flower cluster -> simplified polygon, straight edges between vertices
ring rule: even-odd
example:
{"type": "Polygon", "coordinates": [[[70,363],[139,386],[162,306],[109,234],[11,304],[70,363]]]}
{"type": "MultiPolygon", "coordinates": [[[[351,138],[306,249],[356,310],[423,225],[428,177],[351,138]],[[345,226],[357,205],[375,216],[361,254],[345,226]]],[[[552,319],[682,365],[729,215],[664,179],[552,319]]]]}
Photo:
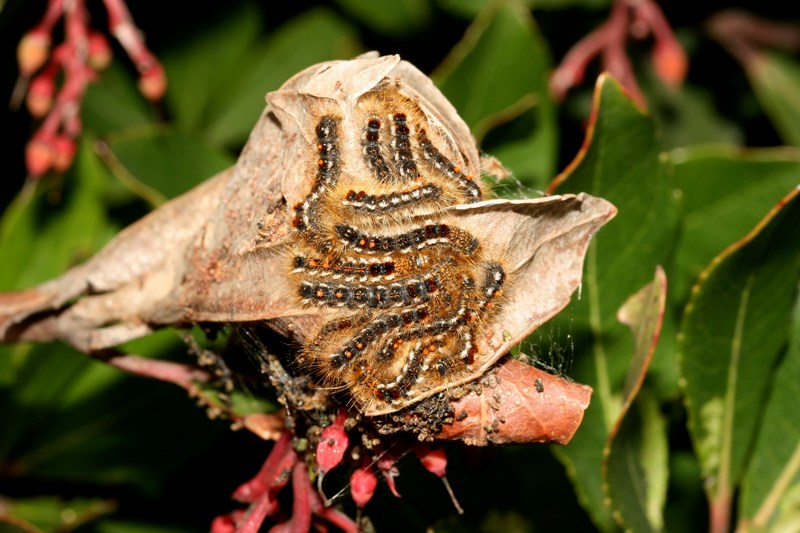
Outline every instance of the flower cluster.
{"type": "MultiPolygon", "coordinates": [[[[44,119],[26,147],[25,162],[30,177],[38,178],[51,169],[60,172],[70,168],[76,149],[76,140],[81,131],[80,108],[88,84],[96,79],[97,73],[111,62],[112,51],[105,36],[89,27],[89,18],[85,0],[49,0],[45,14],[41,21],[24,35],[18,46],[18,59],[21,77],[19,87],[24,89],[27,85],[26,104],[32,116],[44,119]],[[63,17],[65,41],[53,47],[53,30],[63,17]],[[58,87],[59,74],[62,81],[58,87]]],[[[160,99],[166,90],[166,80],[163,68],[144,43],[141,33],[135,25],[124,0],[103,0],[108,13],[109,28],[133,61],[139,74],[139,89],[145,97],[152,101],[160,99]]]]}
{"type": "MultiPolygon", "coordinates": [[[[341,408],[333,421],[319,432],[317,437],[298,438],[292,431],[284,430],[272,448],[264,464],[254,477],[237,488],[232,495],[234,499],[249,506],[245,509],[237,509],[214,520],[211,527],[212,533],[257,532],[268,518],[277,523],[270,531],[300,532],[309,530],[312,524],[329,523],[346,532],[359,532],[359,524],[331,505],[336,498],[328,500],[322,489],[323,477],[334,468],[349,468],[349,492],[360,513],[372,498],[378,485],[378,474],[382,476],[390,492],[396,497],[400,497],[394,480],[399,474],[397,460],[406,453],[413,452],[427,470],[442,479],[457,511],[463,513],[446,478],[447,457],[440,446],[424,442],[412,442],[401,438],[390,439],[391,449],[379,444],[368,450],[352,444],[347,432],[348,412],[341,408]],[[278,500],[278,493],[291,482],[292,489],[292,508],[290,516],[284,513],[278,500]],[[316,447],[307,446],[309,440],[316,440],[316,447]],[[316,476],[316,486],[311,480],[316,476]]],[[[349,431],[356,431],[355,425],[349,431]]]]}

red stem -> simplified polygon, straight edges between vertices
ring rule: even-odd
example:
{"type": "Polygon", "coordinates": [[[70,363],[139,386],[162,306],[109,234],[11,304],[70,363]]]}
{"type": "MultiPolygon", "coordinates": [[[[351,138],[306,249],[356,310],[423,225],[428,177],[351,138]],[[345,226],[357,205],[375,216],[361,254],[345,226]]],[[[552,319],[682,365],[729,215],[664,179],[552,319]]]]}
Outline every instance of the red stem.
{"type": "Polygon", "coordinates": [[[627,31],[629,20],[627,0],[618,0],[613,5],[610,17],[607,23],[606,33],[607,39],[606,45],[603,50],[603,68],[612,74],[628,92],[640,105],[645,106],[645,101],[634,75],[632,65],[626,51],[627,39],[627,31]]]}
{"type": "Polygon", "coordinates": [[[269,454],[267,459],[257,474],[252,479],[238,487],[234,493],[233,498],[239,501],[247,503],[253,502],[269,489],[272,483],[279,474],[278,469],[287,452],[290,451],[291,435],[288,431],[284,431],[279,439],[275,444],[269,454]]]}
{"type": "Polygon", "coordinates": [[[40,22],[32,31],[41,31],[48,34],[51,33],[57,21],[61,18],[64,7],[63,4],[63,0],[50,0],[49,2],[44,16],[40,22]]]}
{"type": "Polygon", "coordinates": [[[175,384],[187,390],[191,390],[194,386],[193,381],[209,382],[213,377],[207,372],[189,365],[131,355],[114,355],[104,359],[107,364],[134,375],[147,377],[175,384]]]}
{"type": "Polygon", "coordinates": [[[141,33],[135,25],[127,6],[123,0],[103,0],[109,15],[109,28],[111,32],[118,40],[131,58],[140,73],[146,72],[158,62],[145,45],[141,33]]]}
{"type": "Polygon", "coordinates": [[[711,503],[709,511],[709,533],[729,533],[730,526],[732,499],[727,490],[717,492],[716,498],[711,503]]]}
{"type": "Polygon", "coordinates": [[[582,81],[586,68],[593,58],[601,52],[606,40],[606,29],[604,24],[590,33],[573,46],[553,73],[550,80],[550,88],[554,97],[559,100],[563,100],[568,89],[578,84],[582,81]]]}
{"type": "Polygon", "coordinates": [[[264,492],[261,496],[255,503],[251,505],[241,522],[236,529],[236,533],[258,533],[266,517],[275,514],[279,509],[277,501],[270,497],[269,492],[264,492]]]}

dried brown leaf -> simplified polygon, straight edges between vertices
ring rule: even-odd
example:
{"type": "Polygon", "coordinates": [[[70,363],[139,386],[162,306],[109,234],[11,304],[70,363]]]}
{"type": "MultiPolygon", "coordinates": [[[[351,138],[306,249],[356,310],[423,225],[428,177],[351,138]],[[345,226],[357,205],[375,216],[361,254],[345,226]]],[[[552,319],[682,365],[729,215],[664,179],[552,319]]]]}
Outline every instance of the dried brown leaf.
{"type": "Polygon", "coordinates": [[[478,392],[472,392],[452,403],[455,410],[455,420],[453,424],[444,426],[436,438],[462,441],[469,445],[484,446],[491,444],[527,443],[547,443],[566,444],[572,437],[582,421],[584,411],[588,407],[592,391],[590,387],[548,373],[513,359],[506,359],[495,370],[484,378],[478,392]]]}

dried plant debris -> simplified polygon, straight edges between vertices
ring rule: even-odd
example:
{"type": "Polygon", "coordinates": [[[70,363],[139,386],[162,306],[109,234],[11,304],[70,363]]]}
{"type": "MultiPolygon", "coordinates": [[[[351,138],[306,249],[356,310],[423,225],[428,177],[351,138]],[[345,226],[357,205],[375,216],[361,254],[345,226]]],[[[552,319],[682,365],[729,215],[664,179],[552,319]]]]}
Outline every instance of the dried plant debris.
{"type": "Polygon", "coordinates": [[[588,401],[588,390],[508,360],[495,371],[495,386],[475,385],[516,344],[565,307],[580,282],[584,255],[591,237],[617,211],[610,203],[586,194],[550,196],[527,200],[496,200],[482,183],[478,150],[465,123],[426,75],[398,57],[367,54],[354,60],[322,63],[304,70],[266,98],[268,104],[237,164],[124,230],[90,261],[39,287],[0,296],[0,336],[5,342],[63,340],[88,353],[98,352],[165,326],[199,323],[262,323],[291,342],[292,351],[282,363],[293,379],[311,379],[334,397],[335,401],[362,420],[372,417],[382,434],[407,429],[424,437],[460,439],[473,444],[569,440],[588,401]]]}

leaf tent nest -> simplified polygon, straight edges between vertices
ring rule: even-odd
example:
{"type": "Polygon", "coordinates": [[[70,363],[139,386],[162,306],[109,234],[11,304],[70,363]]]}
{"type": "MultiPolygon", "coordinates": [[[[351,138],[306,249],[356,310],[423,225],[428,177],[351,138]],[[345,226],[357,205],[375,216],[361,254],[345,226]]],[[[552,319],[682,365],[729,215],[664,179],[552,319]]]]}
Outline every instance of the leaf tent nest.
{"type": "MultiPolygon", "coordinates": [[[[318,338],[322,329],[341,315],[345,306],[311,304],[300,295],[291,259],[298,246],[297,212],[319,186],[320,116],[340,116],[336,165],[353,190],[375,183],[375,160],[363,141],[367,124],[356,119],[373,116],[359,108],[364,99],[389,86],[395,99],[412,108],[409,117],[425,124],[425,137],[435,152],[426,152],[424,142],[409,148],[423,176],[435,172],[436,161],[447,163],[442,179],[456,171],[456,186],[444,185],[432,211],[442,222],[434,226],[424,208],[395,223],[460,230],[472,236],[480,245],[480,257],[501,263],[507,284],[502,287],[502,301],[476,325],[471,370],[455,380],[427,389],[423,396],[397,404],[355,404],[366,416],[387,414],[454,387],[477,380],[494,368],[497,394],[452,400],[458,414],[440,437],[461,439],[474,444],[544,441],[566,442],[578,427],[591,390],[502,356],[537,328],[565,307],[581,281],[583,260],[592,235],[617,212],[612,204],[587,194],[546,196],[525,200],[490,199],[455,201],[458,179],[477,179],[481,175],[479,152],[466,124],[427,76],[397,56],[365,55],[350,61],[334,61],[315,65],[295,75],[278,90],[267,95],[267,106],[235,166],[210,179],[124,230],[93,258],[52,281],[24,291],[0,295],[0,338],[5,342],[62,340],[87,353],[97,353],[164,327],[206,323],[263,323],[301,347],[318,338]],[[502,428],[516,426],[513,436],[502,428]]],[[[386,118],[382,136],[394,136],[393,144],[381,140],[388,165],[408,164],[396,113],[386,118]]],[[[429,243],[431,249],[448,248],[438,233],[429,243]]],[[[353,311],[360,317],[380,312],[361,307],[353,311]]],[[[386,215],[369,226],[377,232],[386,221],[386,215]]],[[[394,184],[378,189],[387,198],[394,184]]]]}

